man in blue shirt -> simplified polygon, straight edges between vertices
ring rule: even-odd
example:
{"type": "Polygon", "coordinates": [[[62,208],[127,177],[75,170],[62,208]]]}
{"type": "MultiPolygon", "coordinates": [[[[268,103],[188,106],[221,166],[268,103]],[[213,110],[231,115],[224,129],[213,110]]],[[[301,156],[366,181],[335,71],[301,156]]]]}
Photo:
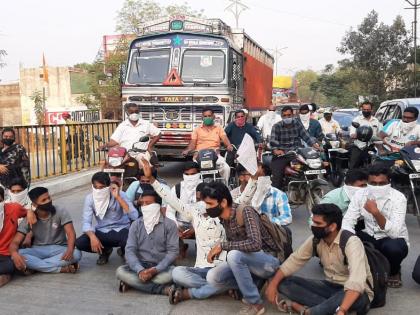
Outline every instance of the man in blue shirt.
{"type": "Polygon", "coordinates": [[[321,126],[318,120],[311,118],[311,114],[310,110],[309,105],[305,104],[300,107],[299,112],[299,118],[303,125],[305,129],[308,132],[310,136],[319,140],[321,139],[323,135],[321,126]]]}
{"type": "Polygon", "coordinates": [[[239,110],[235,112],[235,120],[227,125],[225,132],[231,143],[233,145],[238,149],[246,133],[250,135],[254,141],[254,143],[261,143],[261,137],[257,132],[255,127],[251,124],[246,122],[246,115],[243,110],[239,110]]]}
{"type": "Polygon", "coordinates": [[[76,246],[79,250],[89,252],[95,252],[99,254],[98,265],[102,265],[107,263],[114,247],[120,247],[123,255],[127,240],[130,223],[138,218],[138,212],[126,196],[115,183],[111,183],[109,175],[104,172],[96,172],[92,178],[92,193],[86,196],[83,212],[83,225],[82,229],[84,234],[76,240],[76,246]],[[94,216],[97,224],[93,227],[93,220],[94,216]]]}

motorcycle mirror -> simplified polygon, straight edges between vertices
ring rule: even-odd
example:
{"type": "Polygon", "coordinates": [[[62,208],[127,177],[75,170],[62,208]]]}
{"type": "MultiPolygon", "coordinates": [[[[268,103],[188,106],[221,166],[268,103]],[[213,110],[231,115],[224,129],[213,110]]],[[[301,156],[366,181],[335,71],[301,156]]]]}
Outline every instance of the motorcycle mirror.
{"type": "Polygon", "coordinates": [[[150,139],[150,137],[148,136],[142,136],[139,140],[139,142],[148,142],[150,139]]]}
{"type": "Polygon", "coordinates": [[[357,129],[358,128],[360,127],[360,124],[356,122],[352,122],[352,126],[357,129]]]}
{"type": "Polygon", "coordinates": [[[103,141],[102,137],[98,136],[100,135],[95,135],[94,138],[96,141],[101,142],[103,141]]]}

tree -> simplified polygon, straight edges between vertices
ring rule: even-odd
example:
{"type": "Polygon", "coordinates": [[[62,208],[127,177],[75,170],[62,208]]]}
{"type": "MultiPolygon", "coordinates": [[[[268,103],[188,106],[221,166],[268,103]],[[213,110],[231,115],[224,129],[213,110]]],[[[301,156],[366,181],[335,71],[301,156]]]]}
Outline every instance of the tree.
{"type": "Polygon", "coordinates": [[[315,71],[307,69],[309,70],[301,70],[296,73],[295,78],[297,80],[298,90],[298,95],[301,101],[304,102],[324,103],[326,102],[325,96],[320,93],[314,84],[317,82],[319,75],[315,71]]]}
{"type": "Polygon", "coordinates": [[[30,97],[30,98],[34,103],[34,111],[36,116],[36,120],[38,125],[42,125],[45,124],[45,115],[47,111],[45,105],[46,98],[41,91],[37,90],[36,89],[30,97]]]}
{"type": "Polygon", "coordinates": [[[163,16],[170,16],[178,14],[187,15],[197,17],[203,16],[203,10],[198,11],[191,8],[187,3],[170,5],[165,7],[160,6],[155,0],[126,0],[122,8],[117,13],[116,31],[122,34],[139,34],[141,30],[141,25],[145,22],[153,20],[163,16]]]}

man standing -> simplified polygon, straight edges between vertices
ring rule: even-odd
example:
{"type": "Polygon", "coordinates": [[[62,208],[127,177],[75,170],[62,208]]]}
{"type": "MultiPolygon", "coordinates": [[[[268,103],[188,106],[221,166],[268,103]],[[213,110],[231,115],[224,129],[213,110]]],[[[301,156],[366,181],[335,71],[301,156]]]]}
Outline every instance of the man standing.
{"type": "Polygon", "coordinates": [[[279,250],[271,236],[261,222],[258,213],[251,207],[245,207],[242,211],[243,225],[238,223],[237,212],[237,205],[233,203],[229,190],[226,186],[219,182],[212,182],[202,192],[203,199],[206,204],[206,211],[209,216],[213,218],[219,217],[225,229],[227,240],[218,244],[211,249],[207,256],[207,260],[211,263],[224,251],[228,251],[227,262],[221,263],[207,273],[207,280],[212,286],[227,287],[238,287],[243,296],[243,301],[246,305],[240,314],[263,314],[265,309],[257,287],[253,280],[253,275],[263,279],[267,279],[272,276],[280,265],[279,260],[269,253],[276,252],[279,250]]]}
{"type": "Polygon", "coordinates": [[[117,279],[120,280],[120,292],[124,292],[130,287],[146,293],[155,294],[161,294],[171,296],[175,291],[171,288],[173,264],[178,254],[179,249],[178,244],[178,231],[175,223],[161,214],[161,198],[153,191],[143,191],[140,204],[143,215],[131,225],[129,232],[125,255],[127,264],[119,267],[116,272],[117,279]]]}
{"type": "Polygon", "coordinates": [[[310,110],[309,105],[305,104],[300,107],[299,112],[299,118],[303,125],[305,129],[309,134],[312,137],[318,140],[320,140],[322,136],[323,135],[321,126],[318,120],[311,118],[311,114],[310,110]]]}
{"type": "Polygon", "coordinates": [[[284,175],[284,171],[287,165],[291,159],[283,157],[284,154],[292,150],[296,150],[297,148],[302,147],[302,141],[306,142],[308,145],[312,146],[316,149],[320,148],[318,144],[312,139],[299,120],[293,117],[293,109],[289,106],[283,107],[281,112],[282,120],[274,125],[271,133],[270,144],[273,151],[273,157],[271,165],[271,168],[273,172],[273,186],[281,190],[284,175]]]}
{"type": "Polygon", "coordinates": [[[272,127],[282,119],[280,115],[276,112],[276,106],[274,105],[270,105],[267,112],[263,115],[262,115],[258,121],[257,126],[261,131],[263,139],[266,140],[270,138],[272,127]]]}
{"type": "Polygon", "coordinates": [[[378,164],[370,168],[368,179],[368,187],[356,193],[352,199],[343,220],[343,229],[354,232],[357,221],[362,217],[366,228],[362,231],[358,231],[357,235],[363,240],[371,243],[388,259],[391,268],[388,283],[389,287],[397,288],[402,286],[401,277],[401,263],[408,253],[409,239],[405,219],[407,207],[407,202],[406,198],[402,193],[391,187],[389,175],[389,169],[378,164]]]}
{"type": "Polygon", "coordinates": [[[342,219],[341,210],[333,204],[320,204],[314,206],[312,210],[313,216],[311,229],[313,234],[282,264],[276,274],[270,282],[266,290],[266,295],[269,301],[277,306],[282,312],[291,314],[296,313],[304,315],[319,315],[332,314],[343,315],[353,313],[366,314],[369,309],[370,302],[373,298],[373,292],[369,286],[373,281],[368,262],[363,245],[359,238],[341,229],[342,219]],[[313,257],[314,251],[320,259],[326,280],[309,279],[292,275],[300,269],[313,257]],[[347,237],[344,254],[340,247],[342,237],[347,237]],[[345,263],[344,255],[349,264],[345,263]]]}
{"type": "Polygon", "coordinates": [[[103,265],[107,263],[114,247],[120,247],[123,255],[127,240],[130,223],[138,218],[138,212],[120,189],[116,183],[111,183],[109,175],[104,172],[96,172],[92,178],[92,193],[86,196],[83,211],[83,235],[76,240],[76,247],[82,251],[99,253],[99,257],[97,261],[97,265],[103,265]],[[98,224],[93,227],[93,217],[98,224]]]}
{"type": "Polygon", "coordinates": [[[215,115],[213,109],[206,107],[202,110],[203,120],[203,124],[200,126],[194,129],[191,137],[191,141],[187,147],[182,153],[186,156],[192,151],[194,150],[198,151],[204,149],[211,149],[215,150],[218,154],[217,166],[221,176],[225,179],[226,183],[228,183],[230,174],[230,168],[223,157],[219,153],[221,144],[222,140],[228,151],[232,151],[233,147],[228,138],[225,132],[221,126],[215,124],[215,115]]]}
{"type": "Polygon", "coordinates": [[[251,124],[246,121],[246,116],[244,110],[239,110],[234,113],[235,120],[227,125],[225,132],[231,143],[238,149],[245,135],[245,134],[249,134],[253,139],[255,144],[261,143],[260,135],[256,131],[255,127],[251,124]]]}
{"type": "Polygon", "coordinates": [[[322,131],[324,135],[331,133],[337,133],[341,131],[341,129],[338,122],[332,118],[332,110],[329,108],[325,109],[323,116],[325,116],[319,120],[320,126],[321,124],[322,131]]]}
{"type": "MultiPolygon", "coordinates": [[[[353,122],[360,124],[360,126],[370,126],[373,130],[373,137],[379,137],[379,133],[383,126],[382,125],[377,118],[373,116],[373,104],[370,102],[363,102],[360,107],[362,114],[354,118],[353,122]]],[[[355,139],[354,144],[351,150],[351,154],[349,162],[349,168],[351,169],[363,166],[363,160],[368,158],[368,153],[363,151],[367,144],[357,139],[356,128],[350,125],[350,134],[351,138],[355,139]]]]}

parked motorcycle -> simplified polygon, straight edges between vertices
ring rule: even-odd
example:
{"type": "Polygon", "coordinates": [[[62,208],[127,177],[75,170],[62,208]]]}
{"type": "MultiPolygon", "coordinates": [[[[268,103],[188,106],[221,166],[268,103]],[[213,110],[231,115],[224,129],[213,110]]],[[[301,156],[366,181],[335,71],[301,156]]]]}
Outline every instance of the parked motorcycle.
{"type": "Polygon", "coordinates": [[[329,172],[328,173],[328,177],[332,184],[336,187],[340,187],[343,181],[348,169],[348,165],[350,154],[349,150],[344,147],[348,144],[336,134],[334,133],[326,134],[322,142],[326,155],[326,159],[328,163],[329,172]]]}
{"type": "Polygon", "coordinates": [[[195,159],[199,166],[200,175],[201,181],[208,183],[214,181],[219,181],[227,184],[224,179],[220,174],[217,168],[216,163],[218,159],[218,153],[213,149],[203,149],[198,151],[190,151],[188,155],[196,155],[195,159]]]}

